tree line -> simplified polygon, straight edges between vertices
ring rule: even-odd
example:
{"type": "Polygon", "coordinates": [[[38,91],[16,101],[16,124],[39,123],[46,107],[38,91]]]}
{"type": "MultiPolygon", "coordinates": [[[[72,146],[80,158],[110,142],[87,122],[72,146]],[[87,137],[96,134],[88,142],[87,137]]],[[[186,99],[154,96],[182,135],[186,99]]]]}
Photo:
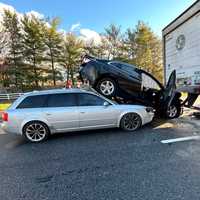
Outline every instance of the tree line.
{"type": "Polygon", "coordinates": [[[79,35],[72,32],[63,33],[59,31],[60,19],[56,17],[51,19],[49,18],[45,19],[39,18],[33,15],[24,15],[19,17],[16,13],[5,9],[3,16],[3,20],[0,24],[0,84],[4,87],[12,87],[16,89],[16,91],[24,91],[32,89],[37,89],[42,87],[51,86],[55,87],[56,85],[63,84],[67,80],[71,80],[75,83],[82,56],[86,54],[92,55],[104,59],[111,59],[123,61],[137,66],[155,75],[158,79],[162,79],[162,48],[160,39],[151,29],[148,25],[140,21],[138,23],[133,29],[129,28],[126,31],[122,32],[121,27],[116,25],[112,24],[106,28],[104,33],[100,34],[101,41],[97,44],[94,40],[88,41],[84,41],[79,35]]]}

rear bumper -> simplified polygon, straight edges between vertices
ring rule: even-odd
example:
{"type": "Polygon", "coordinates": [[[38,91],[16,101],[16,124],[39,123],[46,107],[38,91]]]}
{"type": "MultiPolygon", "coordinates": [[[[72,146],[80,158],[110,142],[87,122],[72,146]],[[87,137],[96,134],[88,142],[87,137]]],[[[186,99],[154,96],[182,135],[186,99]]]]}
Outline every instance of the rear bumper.
{"type": "Polygon", "coordinates": [[[16,134],[21,134],[18,128],[19,127],[15,127],[11,126],[6,122],[3,122],[1,125],[2,130],[7,133],[16,134]]]}

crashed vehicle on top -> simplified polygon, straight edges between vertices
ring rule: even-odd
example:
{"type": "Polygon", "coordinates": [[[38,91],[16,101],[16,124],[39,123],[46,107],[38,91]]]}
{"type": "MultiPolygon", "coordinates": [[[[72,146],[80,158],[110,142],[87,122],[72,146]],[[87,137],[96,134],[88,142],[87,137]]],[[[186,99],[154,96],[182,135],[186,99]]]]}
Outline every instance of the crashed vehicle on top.
{"type": "Polygon", "coordinates": [[[173,71],[170,76],[165,88],[157,79],[147,72],[132,65],[123,62],[106,60],[99,59],[89,56],[85,56],[82,63],[80,71],[80,76],[83,82],[89,81],[89,84],[98,92],[108,98],[114,98],[117,102],[140,104],[153,107],[159,115],[169,118],[175,118],[179,117],[182,111],[181,100],[181,93],[176,92],[176,73],[177,72],[173,71]]]}

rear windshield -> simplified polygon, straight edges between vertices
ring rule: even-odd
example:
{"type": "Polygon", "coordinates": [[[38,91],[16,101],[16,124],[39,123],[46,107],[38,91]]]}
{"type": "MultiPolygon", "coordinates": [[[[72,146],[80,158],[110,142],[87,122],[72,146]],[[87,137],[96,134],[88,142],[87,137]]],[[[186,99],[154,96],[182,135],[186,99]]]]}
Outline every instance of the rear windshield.
{"type": "Polygon", "coordinates": [[[46,98],[47,100],[47,95],[36,95],[34,96],[29,96],[24,99],[17,107],[17,109],[30,108],[40,108],[45,106],[46,98]]]}

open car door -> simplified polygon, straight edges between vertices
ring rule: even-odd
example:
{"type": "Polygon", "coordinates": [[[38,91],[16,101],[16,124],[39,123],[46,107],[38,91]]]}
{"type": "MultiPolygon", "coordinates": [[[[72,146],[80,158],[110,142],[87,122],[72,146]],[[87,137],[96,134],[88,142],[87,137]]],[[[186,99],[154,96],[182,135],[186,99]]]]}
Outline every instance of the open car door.
{"type": "Polygon", "coordinates": [[[167,100],[169,103],[173,98],[173,94],[175,93],[176,87],[176,72],[177,71],[173,70],[169,77],[167,84],[165,88],[165,93],[164,95],[166,99],[164,100],[167,100]]]}
{"type": "Polygon", "coordinates": [[[176,72],[177,71],[173,70],[169,77],[167,84],[165,88],[164,95],[164,106],[165,110],[168,110],[172,104],[173,101],[176,93],[176,72]]]}

